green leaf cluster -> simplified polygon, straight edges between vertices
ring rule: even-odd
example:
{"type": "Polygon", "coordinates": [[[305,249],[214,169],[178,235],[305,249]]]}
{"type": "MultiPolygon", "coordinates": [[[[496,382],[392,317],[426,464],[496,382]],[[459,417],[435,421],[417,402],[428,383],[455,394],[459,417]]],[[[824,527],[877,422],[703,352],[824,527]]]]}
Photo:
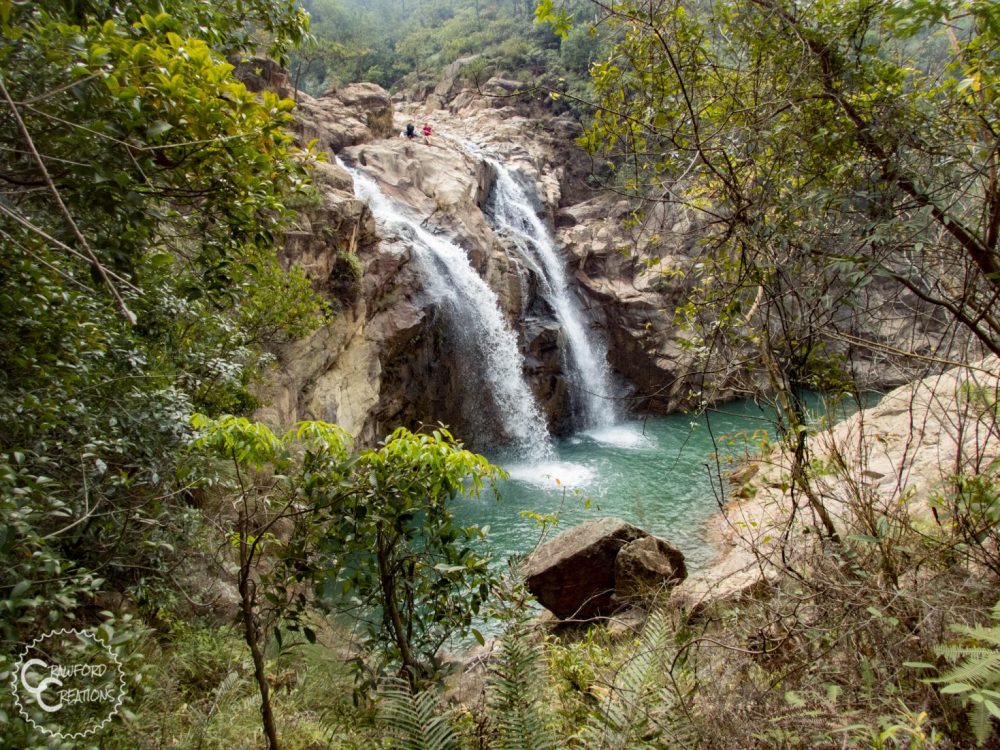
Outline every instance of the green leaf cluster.
{"type": "Polygon", "coordinates": [[[443,714],[433,692],[428,690],[414,692],[408,683],[402,680],[386,680],[379,688],[378,696],[379,704],[378,720],[386,732],[388,740],[387,746],[396,750],[456,750],[460,747],[456,736],[450,725],[447,715],[443,714]]]}
{"type": "Polygon", "coordinates": [[[461,72],[461,83],[471,89],[481,86],[493,75],[517,79],[528,87],[537,82],[547,88],[567,88],[579,93],[586,88],[587,70],[603,41],[585,26],[570,28],[570,19],[594,17],[593,9],[581,0],[551,8],[551,17],[538,13],[533,4],[521,0],[487,3],[477,0],[424,0],[412,3],[377,2],[364,4],[353,0],[308,0],[304,5],[310,12],[315,43],[296,52],[292,59],[291,74],[299,87],[311,94],[321,93],[344,83],[367,79],[389,88],[427,82],[432,88],[448,65],[463,57],[478,56],[476,61],[467,60],[461,72]]]}
{"type": "Polygon", "coordinates": [[[276,243],[290,216],[287,199],[307,187],[310,155],[295,148],[287,132],[292,104],[268,93],[255,97],[234,79],[226,54],[237,54],[269,39],[281,48],[305,34],[304,18],[291,2],[85,2],[0,4],[0,317],[0,561],[0,590],[5,592],[0,628],[9,647],[0,658],[1,673],[20,644],[51,628],[108,620],[112,615],[96,604],[105,591],[150,590],[150,581],[175,568],[198,521],[189,488],[177,479],[178,456],[191,435],[191,413],[245,412],[256,406],[255,385],[271,359],[264,347],[315,328],[323,309],[302,273],[286,274],[277,262],[276,243]]]}
{"type": "Polygon", "coordinates": [[[416,434],[400,427],[378,449],[361,452],[352,463],[350,478],[336,490],[344,500],[337,518],[326,534],[327,569],[330,574],[320,593],[332,604],[347,602],[377,610],[366,619],[375,675],[401,665],[413,683],[435,675],[440,670],[439,651],[449,639],[470,634],[494,583],[488,556],[480,550],[486,532],[478,526],[462,527],[455,525],[449,506],[457,497],[476,496],[502,473],[483,457],[465,450],[443,427],[428,434],[416,434]]]}
{"type": "Polygon", "coordinates": [[[496,750],[553,750],[560,744],[551,719],[546,713],[545,700],[546,675],[544,671],[541,645],[521,622],[514,621],[499,641],[499,648],[489,672],[489,706],[496,726],[496,750]]]}
{"type": "MultiPolygon", "coordinates": [[[[938,677],[928,681],[943,686],[939,688],[940,694],[956,696],[968,710],[969,722],[978,745],[983,747],[993,733],[992,719],[1000,719],[1000,602],[993,607],[991,616],[995,623],[991,626],[952,625],[951,630],[961,637],[963,641],[940,645],[935,648],[936,653],[954,665],[938,677]]],[[[931,666],[916,664],[911,666],[931,666]]]]}
{"type": "Polygon", "coordinates": [[[438,676],[441,666],[439,652],[446,640],[471,634],[495,583],[488,556],[479,551],[486,532],[477,526],[459,527],[454,523],[450,507],[457,498],[477,495],[502,474],[483,457],[465,450],[443,427],[426,434],[399,428],[377,448],[353,452],[350,437],[335,425],[311,421],[302,422],[279,439],[264,425],[229,415],[213,419],[197,414],[192,421],[198,435],[190,445],[198,476],[210,474],[198,461],[199,456],[217,456],[233,463],[239,472],[226,483],[246,500],[252,496],[259,506],[244,513],[250,524],[233,535],[256,548],[267,546],[269,566],[261,587],[280,642],[282,629],[302,632],[311,643],[316,633],[307,623],[311,614],[347,611],[364,626],[368,658],[357,661],[360,688],[374,688],[385,674],[403,674],[413,686],[438,676]],[[293,523],[284,541],[274,537],[277,523],[293,523]],[[263,484],[258,486],[240,470],[261,473],[263,484]]]}
{"type": "Polygon", "coordinates": [[[829,338],[849,329],[863,340],[879,336],[871,307],[888,298],[891,304],[904,293],[943,313],[950,322],[988,350],[1000,350],[995,301],[1000,282],[1000,185],[997,181],[1000,80],[997,4],[974,1],[889,3],[861,0],[801,4],[772,0],[697,3],[675,0],[654,5],[627,2],[607,11],[606,24],[617,38],[611,54],[590,69],[600,106],[580,144],[607,162],[614,187],[638,198],[684,206],[699,223],[702,240],[693,276],[696,283],[677,318],[693,330],[692,347],[700,354],[769,346],[787,369],[793,387],[827,367],[829,338]]]}

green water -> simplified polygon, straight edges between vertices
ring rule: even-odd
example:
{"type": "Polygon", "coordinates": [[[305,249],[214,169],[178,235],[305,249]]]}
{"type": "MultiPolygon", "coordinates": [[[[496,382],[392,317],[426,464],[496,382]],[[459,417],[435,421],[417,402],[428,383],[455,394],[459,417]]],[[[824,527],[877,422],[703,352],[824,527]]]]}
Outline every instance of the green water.
{"type": "Polygon", "coordinates": [[[512,554],[530,551],[539,539],[540,528],[535,521],[521,516],[521,511],[559,515],[559,524],[549,536],[590,518],[615,515],[674,543],[684,554],[691,570],[707,564],[715,554],[705,536],[705,521],[719,510],[721,492],[715,455],[743,455],[754,450],[754,432],[763,429],[773,434],[773,412],[748,401],[736,402],[699,417],[679,414],[630,422],[577,435],[555,442],[555,458],[537,463],[507,463],[500,457],[490,457],[510,472],[511,478],[500,485],[500,502],[491,494],[457,503],[453,511],[461,524],[490,525],[489,547],[498,562],[503,562],[512,554]]]}

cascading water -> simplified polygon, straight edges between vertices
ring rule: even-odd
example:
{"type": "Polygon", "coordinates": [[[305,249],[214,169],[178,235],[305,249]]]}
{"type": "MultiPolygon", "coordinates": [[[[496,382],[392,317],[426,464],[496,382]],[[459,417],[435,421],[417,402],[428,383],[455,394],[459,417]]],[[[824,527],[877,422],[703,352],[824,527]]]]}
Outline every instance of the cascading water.
{"type": "Polygon", "coordinates": [[[472,374],[483,377],[493,399],[503,432],[515,451],[523,458],[544,459],[552,454],[547,426],[523,374],[523,359],[515,336],[501,313],[497,296],[474,270],[465,251],[453,243],[428,231],[391,201],[371,178],[337,160],[354,178],[355,194],[367,203],[381,226],[411,244],[419,268],[424,278],[425,289],[435,303],[447,310],[453,318],[453,332],[466,351],[467,361],[482,363],[469,369],[472,374]]]}
{"type": "Polygon", "coordinates": [[[487,210],[495,228],[508,234],[539,276],[542,284],[543,292],[564,332],[567,345],[567,370],[573,386],[571,393],[576,414],[583,429],[607,427],[618,421],[619,417],[613,398],[614,388],[607,363],[606,350],[600,341],[586,330],[582,307],[570,288],[564,263],[551,232],[538,216],[526,191],[502,163],[478,152],[495,171],[496,180],[487,210]]]}

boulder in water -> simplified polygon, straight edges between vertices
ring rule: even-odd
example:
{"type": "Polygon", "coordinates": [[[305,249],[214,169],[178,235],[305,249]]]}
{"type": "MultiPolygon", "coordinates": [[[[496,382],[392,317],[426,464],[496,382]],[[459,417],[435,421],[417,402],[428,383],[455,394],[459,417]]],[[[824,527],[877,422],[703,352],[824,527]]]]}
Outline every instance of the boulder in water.
{"type": "Polygon", "coordinates": [[[629,543],[648,536],[647,532],[619,518],[605,517],[582,523],[560,534],[537,550],[528,561],[526,575],[527,587],[542,605],[562,619],[573,618],[586,619],[606,612],[611,608],[615,585],[615,562],[620,550],[629,543]]]}
{"type": "Polygon", "coordinates": [[[687,573],[683,555],[678,549],[665,540],[654,536],[646,536],[626,544],[619,552],[615,561],[615,599],[622,602],[652,597],[686,578],[687,573]]]}

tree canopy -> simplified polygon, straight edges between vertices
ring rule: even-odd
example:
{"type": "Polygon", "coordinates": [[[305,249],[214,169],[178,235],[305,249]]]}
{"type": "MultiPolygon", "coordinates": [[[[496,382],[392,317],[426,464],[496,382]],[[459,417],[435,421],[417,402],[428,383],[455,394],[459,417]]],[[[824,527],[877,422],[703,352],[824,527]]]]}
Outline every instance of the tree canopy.
{"type": "MultiPolygon", "coordinates": [[[[483,0],[418,0],[402,3],[360,3],[355,0],[309,0],[304,5],[311,12],[313,44],[297,50],[290,68],[301,89],[315,94],[341,83],[368,79],[386,87],[411,84],[418,80],[436,83],[444,66],[464,56],[479,55],[479,71],[489,68],[528,81],[543,75],[554,86],[560,76],[582,86],[587,79],[589,63],[596,58],[601,39],[581,26],[568,41],[561,41],[553,32],[534,22],[534,4],[515,0],[488,3],[483,0]]],[[[594,12],[581,0],[574,0],[573,6],[584,16],[594,12]]]]}
{"type": "Polygon", "coordinates": [[[3,605],[0,628],[11,649],[42,631],[78,622],[104,588],[134,587],[140,600],[173,565],[187,517],[184,488],[174,481],[175,461],[190,432],[191,412],[247,411],[255,402],[252,387],[268,360],[265,344],[306,332],[318,322],[322,306],[301,273],[286,274],[279,265],[274,244],[289,216],[288,199],[307,188],[307,154],[294,147],[287,130],[292,104],[266,92],[258,98],[233,78],[223,52],[234,55],[252,45],[270,44],[276,55],[304,33],[306,19],[293,3],[19,3],[0,1],[0,244],[0,511],[3,605]]]}
{"type": "MultiPolygon", "coordinates": [[[[683,315],[699,325],[706,345],[722,331],[758,341],[763,327],[784,358],[801,368],[807,355],[799,345],[821,329],[836,336],[857,333],[839,325],[843,313],[867,298],[869,283],[902,291],[939,310],[986,351],[1000,352],[1000,322],[995,311],[1000,288],[1000,90],[998,84],[1000,13],[993,2],[886,2],[860,0],[802,3],[773,0],[696,3],[678,2],[600,4],[606,25],[622,33],[611,55],[592,67],[593,83],[601,99],[583,145],[613,163],[617,187],[648,200],[677,203],[696,213],[705,229],[699,284],[683,315]]],[[[866,316],[879,317],[869,298],[866,316]]]]}

